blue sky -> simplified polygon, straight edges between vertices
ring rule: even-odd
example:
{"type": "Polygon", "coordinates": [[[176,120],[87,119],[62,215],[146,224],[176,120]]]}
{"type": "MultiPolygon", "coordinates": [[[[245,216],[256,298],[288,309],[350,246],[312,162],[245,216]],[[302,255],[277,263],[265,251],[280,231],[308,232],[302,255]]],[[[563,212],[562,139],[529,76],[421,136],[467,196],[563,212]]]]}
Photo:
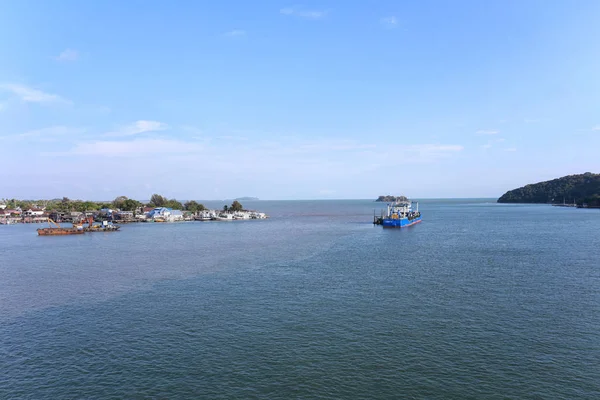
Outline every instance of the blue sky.
{"type": "Polygon", "coordinates": [[[0,183],[0,197],[22,198],[67,197],[103,200],[122,195],[146,200],[154,192],[181,199],[219,199],[246,196],[273,199],[370,198],[383,194],[405,194],[412,197],[496,197],[515,187],[572,173],[600,172],[600,30],[598,1],[385,1],[256,2],[162,1],[22,1],[0,1],[0,183]]]}

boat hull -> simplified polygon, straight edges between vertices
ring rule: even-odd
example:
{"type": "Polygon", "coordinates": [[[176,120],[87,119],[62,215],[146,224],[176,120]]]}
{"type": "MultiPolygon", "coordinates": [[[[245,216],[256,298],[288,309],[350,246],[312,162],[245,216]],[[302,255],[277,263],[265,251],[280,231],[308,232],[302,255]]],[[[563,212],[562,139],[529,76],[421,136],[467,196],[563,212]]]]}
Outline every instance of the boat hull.
{"type": "Polygon", "coordinates": [[[109,227],[111,228],[106,227],[88,228],[84,228],[84,231],[87,232],[115,232],[119,230],[121,228],[117,226],[114,227],[109,227]]]}
{"type": "Polygon", "coordinates": [[[400,218],[396,219],[390,218],[384,218],[382,221],[382,226],[384,227],[395,228],[405,228],[416,224],[421,222],[422,218],[420,216],[411,220],[407,218],[400,218]]]}
{"type": "Polygon", "coordinates": [[[84,232],[85,231],[79,229],[73,228],[39,228],[41,229],[37,229],[38,235],[43,236],[69,235],[79,234],[83,234],[84,232]]]}

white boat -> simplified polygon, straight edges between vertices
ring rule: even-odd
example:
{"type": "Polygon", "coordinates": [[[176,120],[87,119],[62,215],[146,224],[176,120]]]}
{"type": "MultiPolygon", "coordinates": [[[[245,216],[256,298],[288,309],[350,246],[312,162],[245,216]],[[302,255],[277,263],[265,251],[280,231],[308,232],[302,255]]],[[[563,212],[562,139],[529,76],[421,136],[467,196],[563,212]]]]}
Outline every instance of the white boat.
{"type": "Polygon", "coordinates": [[[215,219],[218,221],[233,221],[234,219],[234,214],[224,213],[220,213],[215,219]]]}
{"type": "Polygon", "coordinates": [[[237,212],[234,214],[234,218],[238,220],[249,220],[250,218],[250,214],[247,212],[237,212]]]}

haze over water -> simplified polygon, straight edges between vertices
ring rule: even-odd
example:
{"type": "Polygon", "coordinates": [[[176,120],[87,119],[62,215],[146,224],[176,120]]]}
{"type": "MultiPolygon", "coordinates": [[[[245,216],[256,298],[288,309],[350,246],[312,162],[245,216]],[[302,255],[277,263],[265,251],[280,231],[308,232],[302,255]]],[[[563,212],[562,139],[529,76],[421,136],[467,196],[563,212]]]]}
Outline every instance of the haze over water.
{"type": "Polygon", "coordinates": [[[245,206],[267,212],[272,218],[264,221],[124,225],[120,232],[59,237],[37,237],[34,225],[0,226],[0,398],[237,398],[302,399],[407,398],[522,398],[585,399],[600,397],[600,211],[532,205],[503,205],[483,200],[422,200],[423,223],[404,230],[391,230],[371,225],[373,209],[385,206],[373,201],[318,201],[244,202],[245,206]]]}

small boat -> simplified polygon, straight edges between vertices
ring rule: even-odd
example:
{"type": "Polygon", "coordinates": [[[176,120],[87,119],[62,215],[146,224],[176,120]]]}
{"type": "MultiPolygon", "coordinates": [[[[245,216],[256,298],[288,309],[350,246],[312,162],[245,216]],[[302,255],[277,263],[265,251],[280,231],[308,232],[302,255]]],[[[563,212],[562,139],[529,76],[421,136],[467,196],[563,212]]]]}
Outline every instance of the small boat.
{"type": "Polygon", "coordinates": [[[234,215],[229,213],[220,213],[215,219],[215,220],[220,221],[233,221],[234,219],[234,215]]]}
{"type": "Polygon", "coordinates": [[[41,228],[37,229],[38,235],[43,236],[65,235],[82,234],[84,233],[83,226],[81,225],[77,225],[73,224],[73,227],[62,227],[52,219],[48,218],[48,222],[51,227],[45,228],[41,228]]]}
{"type": "Polygon", "coordinates": [[[94,225],[93,223],[93,219],[91,216],[88,220],[88,226],[84,228],[85,233],[86,232],[112,232],[117,231],[121,228],[120,227],[119,225],[113,225],[112,222],[104,221],[103,220],[101,225],[94,225]]]}

